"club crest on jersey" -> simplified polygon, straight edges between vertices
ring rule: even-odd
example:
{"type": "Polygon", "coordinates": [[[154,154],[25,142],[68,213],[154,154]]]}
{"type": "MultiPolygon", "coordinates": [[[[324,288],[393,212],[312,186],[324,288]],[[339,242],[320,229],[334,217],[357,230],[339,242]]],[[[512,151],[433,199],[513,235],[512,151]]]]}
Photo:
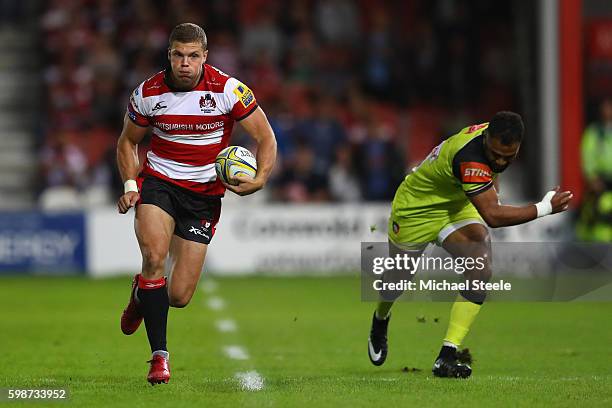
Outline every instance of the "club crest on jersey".
{"type": "Polygon", "coordinates": [[[251,105],[254,101],[254,96],[251,90],[245,85],[241,83],[240,82],[233,91],[234,93],[238,98],[244,107],[246,108],[251,105]]]}
{"type": "Polygon", "coordinates": [[[205,113],[209,113],[213,112],[216,108],[217,107],[216,102],[212,94],[208,93],[206,94],[200,98],[199,103],[201,111],[205,113]]]}
{"type": "Polygon", "coordinates": [[[488,123],[484,123],[482,124],[474,125],[469,128],[467,132],[468,133],[472,133],[477,131],[488,126],[488,123]]]}
{"type": "Polygon", "coordinates": [[[486,183],[492,181],[492,174],[491,170],[489,166],[483,163],[477,162],[465,162],[460,164],[461,177],[462,183],[486,183]]]}

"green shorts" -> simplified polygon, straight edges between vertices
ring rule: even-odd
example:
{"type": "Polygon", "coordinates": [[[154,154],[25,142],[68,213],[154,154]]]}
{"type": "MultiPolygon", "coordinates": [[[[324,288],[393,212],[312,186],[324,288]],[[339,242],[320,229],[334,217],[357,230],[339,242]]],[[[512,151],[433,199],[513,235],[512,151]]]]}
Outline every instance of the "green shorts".
{"type": "Polygon", "coordinates": [[[389,220],[388,233],[389,240],[399,247],[407,250],[423,248],[430,243],[436,243],[440,245],[451,233],[466,225],[476,223],[485,224],[477,210],[468,200],[465,205],[445,208],[438,206],[415,208],[410,209],[398,208],[394,203],[389,220]]]}

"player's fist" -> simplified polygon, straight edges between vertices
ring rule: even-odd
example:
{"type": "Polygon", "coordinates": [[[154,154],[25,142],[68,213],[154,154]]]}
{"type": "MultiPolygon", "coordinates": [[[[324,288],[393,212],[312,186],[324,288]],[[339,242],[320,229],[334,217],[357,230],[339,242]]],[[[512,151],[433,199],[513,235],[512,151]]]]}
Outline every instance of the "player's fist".
{"type": "Polygon", "coordinates": [[[132,207],[136,205],[136,204],[140,198],[139,193],[134,191],[129,191],[119,198],[118,203],[118,209],[119,213],[124,214],[132,207]]]}
{"type": "Polygon", "coordinates": [[[559,185],[553,190],[555,193],[551,199],[552,214],[558,213],[567,210],[569,206],[569,203],[573,197],[573,194],[569,191],[565,191],[561,192],[559,185]]]}
{"type": "Polygon", "coordinates": [[[249,195],[263,188],[264,182],[260,179],[244,175],[237,175],[230,178],[231,183],[237,183],[234,185],[223,182],[226,188],[235,193],[241,196],[249,195]]]}

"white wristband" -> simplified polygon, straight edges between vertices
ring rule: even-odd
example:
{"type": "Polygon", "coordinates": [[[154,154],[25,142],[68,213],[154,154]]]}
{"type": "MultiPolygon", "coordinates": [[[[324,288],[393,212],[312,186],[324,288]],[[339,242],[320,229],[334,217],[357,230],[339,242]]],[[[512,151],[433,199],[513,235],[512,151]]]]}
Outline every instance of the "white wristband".
{"type": "Polygon", "coordinates": [[[126,180],[124,184],[124,194],[131,191],[138,193],[139,192],[137,183],[135,180],[131,179],[127,180],[126,180]]]}
{"type": "Polygon", "coordinates": [[[552,206],[551,201],[552,197],[556,194],[556,191],[548,191],[541,201],[535,204],[537,212],[537,217],[539,218],[544,216],[549,215],[552,213],[552,206]]]}

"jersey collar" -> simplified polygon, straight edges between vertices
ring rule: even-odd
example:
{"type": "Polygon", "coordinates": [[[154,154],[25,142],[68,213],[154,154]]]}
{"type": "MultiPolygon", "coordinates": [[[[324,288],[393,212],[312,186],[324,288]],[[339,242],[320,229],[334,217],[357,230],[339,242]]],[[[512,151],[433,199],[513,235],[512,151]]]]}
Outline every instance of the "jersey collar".
{"type": "MultiPolygon", "coordinates": [[[[172,83],[171,70],[171,66],[166,64],[166,68],[164,70],[164,82],[169,89],[173,92],[185,92],[187,91],[180,90],[175,88],[173,82],[172,83]]],[[[190,91],[191,91],[197,88],[203,80],[205,76],[205,65],[206,64],[202,65],[202,69],[200,77],[197,83],[190,91]]]]}

